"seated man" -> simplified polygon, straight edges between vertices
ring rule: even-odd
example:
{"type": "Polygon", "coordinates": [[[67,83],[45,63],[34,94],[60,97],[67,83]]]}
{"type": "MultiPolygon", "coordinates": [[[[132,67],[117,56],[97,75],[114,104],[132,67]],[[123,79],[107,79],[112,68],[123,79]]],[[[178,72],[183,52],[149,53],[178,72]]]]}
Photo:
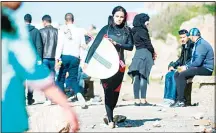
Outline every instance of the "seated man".
{"type": "Polygon", "coordinates": [[[176,72],[174,77],[175,77],[176,84],[177,90],[177,102],[171,106],[174,107],[183,107],[185,106],[184,99],[184,91],[187,81],[187,79],[194,77],[196,75],[203,75],[208,76],[212,75],[212,74],[214,67],[214,54],[212,46],[205,40],[201,37],[201,35],[200,31],[196,28],[192,28],[189,33],[190,39],[194,42],[194,48],[193,48],[191,61],[186,64],[179,69],[179,72],[176,72]]]}
{"type": "Polygon", "coordinates": [[[164,104],[162,106],[170,107],[175,101],[176,99],[176,87],[174,78],[174,74],[177,68],[178,67],[186,64],[191,59],[192,51],[194,44],[189,38],[187,35],[188,33],[188,31],[184,29],[183,29],[178,32],[180,37],[180,41],[182,45],[181,50],[181,54],[179,58],[176,62],[171,62],[168,67],[168,72],[165,77],[165,81],[164,96],[164,104]]]}

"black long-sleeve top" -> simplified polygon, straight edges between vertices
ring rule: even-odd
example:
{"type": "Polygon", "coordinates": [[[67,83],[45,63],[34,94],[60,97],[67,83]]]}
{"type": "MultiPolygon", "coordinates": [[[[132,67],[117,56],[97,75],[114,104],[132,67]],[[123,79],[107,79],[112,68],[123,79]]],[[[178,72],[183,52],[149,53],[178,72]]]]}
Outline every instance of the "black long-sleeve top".
{"type": "Polygon", "coordinates": [[[96,37],[91,47],[90,48],[86,58],[85,63],[89,63],[89,62],[91,59],[98,46],[99,46],[105,34],[106,35],[110,38],[118,44],[114,45],[117,51],[118,52],[119,52],[120,59],[124,61],[124,50],[127,50],[132,51],[133,49],[133,39],[131,31],[128,26],[127,28],[118,26],[113,26],[105,25],[100,31],[96,37]]]}
{"type": "Polygon", "coordinates": [[[136,26],[138,27],[134,27],[132,30],[133,34],[134,44],[136,47],[136,49],[145,48],[147,48],[152,54],[153,55],[155,51],[154,52],[154,48],[151,42],[150,37],[148,31],[148,29],[146,27],[142,26],[136,26]]]}

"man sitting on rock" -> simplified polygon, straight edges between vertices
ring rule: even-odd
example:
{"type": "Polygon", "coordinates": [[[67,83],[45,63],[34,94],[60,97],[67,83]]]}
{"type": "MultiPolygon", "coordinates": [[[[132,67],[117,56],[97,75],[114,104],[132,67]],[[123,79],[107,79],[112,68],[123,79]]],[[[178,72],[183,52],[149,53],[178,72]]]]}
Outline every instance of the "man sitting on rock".
{"type": "Polygon", "coordinates": [[[196,75],[203,75],[208,76],[212,75],[214,67],[214,52],[212,47],[207,41],[202,38],[199,29],[195,28],[192,28],[189,33],[190,39],[194,42],[194,47],[192,51],[192,57],[190,62],[189,62],[185,65],[180,67],[179,71],[175,73],[175,78],[177,90],[177,101],[176,103],[171,106],[173,107],[183,107],[185,106],[184,99],[184,91],[187,81],[187,79],[194,77],[196,75]]]}
{"type": "Polygon", "coordinates": [[[174,74],[176,71],[177,67],[184,65],[191,60],[192,51],[194,44],[189,38],[187,35],[188,33],[188,31],[184,29],[183,29],[178,32],[179,34],[181,45],[182,43],[181,50],[181,54],[178,60],[169,64],[168,69],[169,72],[166,74],[165,79],[164,97],[164,104],[163,102],[162,106],[169,107],[174,103],[175,103],[176,97],[176,86],[174,78],[174,74]]]}

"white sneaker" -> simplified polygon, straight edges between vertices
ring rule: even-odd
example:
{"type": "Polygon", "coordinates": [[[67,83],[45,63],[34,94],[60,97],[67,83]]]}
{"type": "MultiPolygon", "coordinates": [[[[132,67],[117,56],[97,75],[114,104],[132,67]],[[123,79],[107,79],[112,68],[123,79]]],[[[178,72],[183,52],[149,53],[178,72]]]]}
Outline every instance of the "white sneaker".
{"type": "Polygon", "coordinates": [[[77,98],[80,104],[82,109],[87,109],[88,107],[86,104],[86,102],[82,94],[81,93],[77,93],[77,98]]]}
{"type": "Polygon", "coordinates": [[[76,96],[72,96],[67,99],[69,103],[70,102],[73,101],[75,97],[76,96]]]}
{"type": "Polygon", "coordinates": [[[176,102],[173,100],[169,100],[165,101],[162,105],[164,107],[172,107],[170,106],[176,102]]]}
{"type": "Polygon", "coordinates": [[[42,104],[46,106],[52,105],[52,102],[50,100],[47,100],[42,104]]]}
{"type": "Polygon", "coordinates": [[[109,122],[109,125],[108,123],[109,128],[113,129],[114,127],[115,129],[115,123],[113,122],[109,122]]]}

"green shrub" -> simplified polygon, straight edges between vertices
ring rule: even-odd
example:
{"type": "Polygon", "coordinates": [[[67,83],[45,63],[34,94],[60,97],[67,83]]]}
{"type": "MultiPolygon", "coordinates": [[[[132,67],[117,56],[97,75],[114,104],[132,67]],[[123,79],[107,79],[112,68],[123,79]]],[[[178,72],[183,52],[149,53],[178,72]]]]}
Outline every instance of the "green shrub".
{"type": "Polygon", "coordinates": [[[179,29],[183,22],[190,20],[190,19],[199,15],[204,15],[210,13],[214,15],[215,15],[215,4],[209,5],[204,4],[203,6],[195,6],[197,5],[191,6],[192,5],[184,6],[180,5],[177,3],[176,3],[168,6],[167,9],[156,15],[151,17],[151,30],[152,36],[156,39],[161,39],[166,40],[167,34],[170,33],[177,37],[178,40],[179,38],[178,33],[179,29]]]}

